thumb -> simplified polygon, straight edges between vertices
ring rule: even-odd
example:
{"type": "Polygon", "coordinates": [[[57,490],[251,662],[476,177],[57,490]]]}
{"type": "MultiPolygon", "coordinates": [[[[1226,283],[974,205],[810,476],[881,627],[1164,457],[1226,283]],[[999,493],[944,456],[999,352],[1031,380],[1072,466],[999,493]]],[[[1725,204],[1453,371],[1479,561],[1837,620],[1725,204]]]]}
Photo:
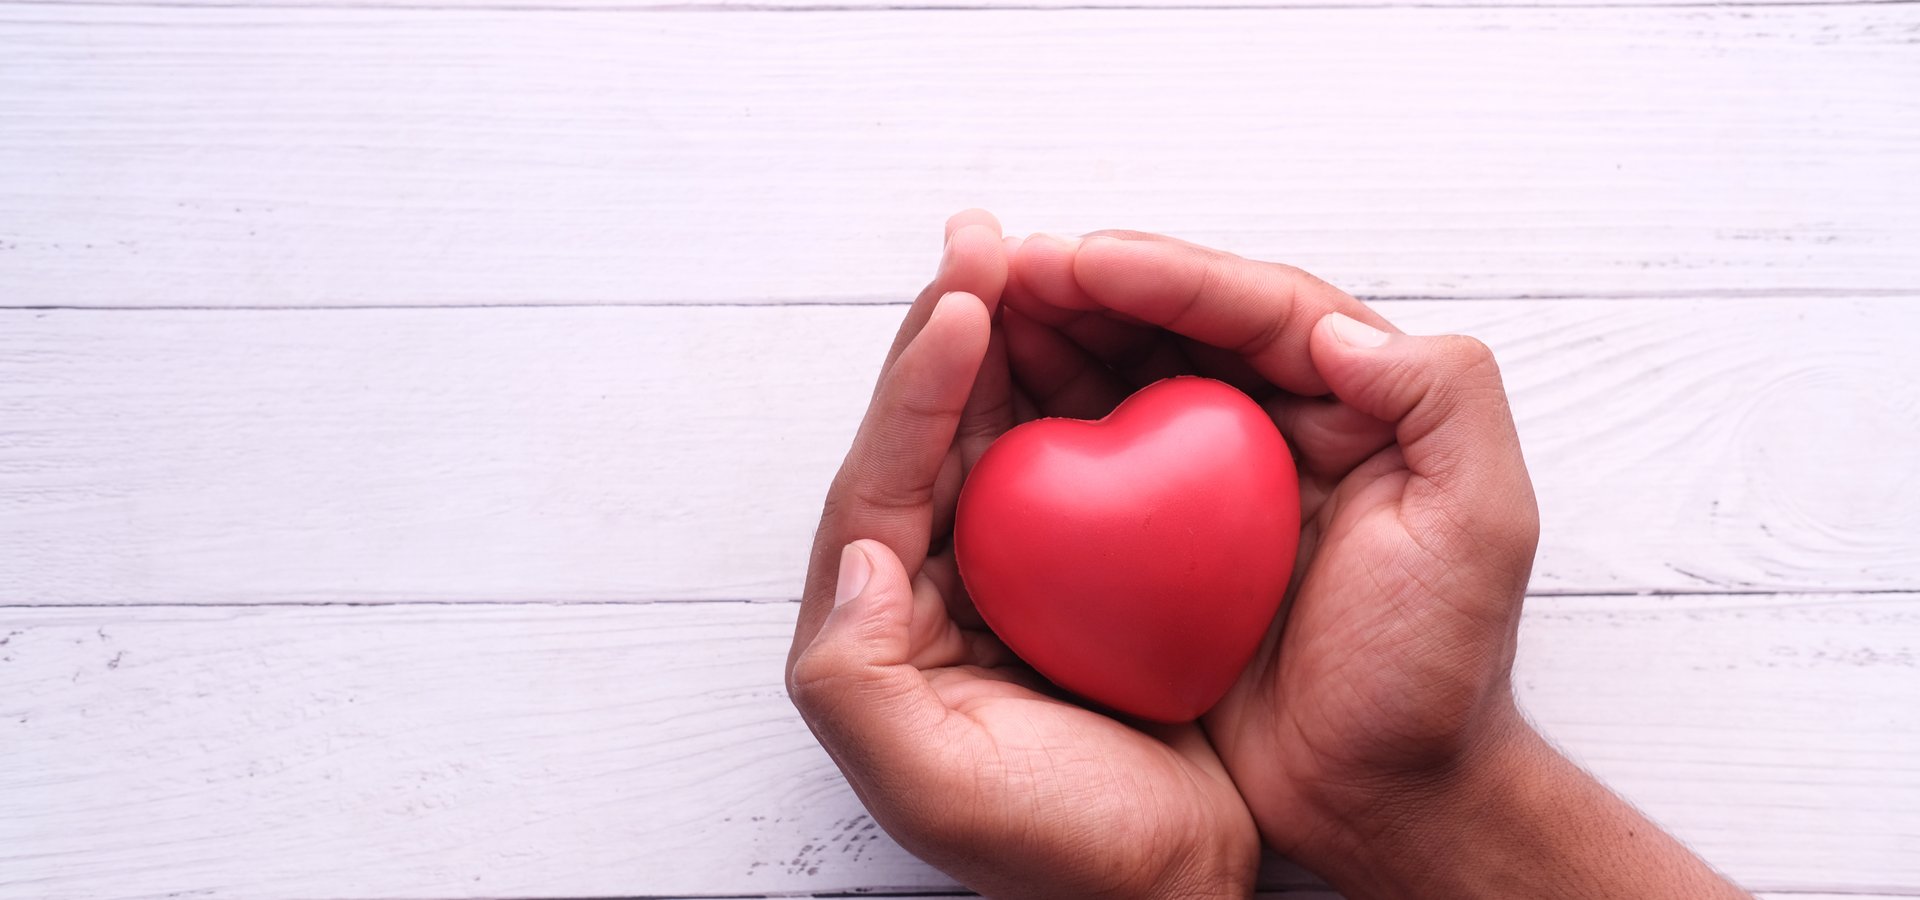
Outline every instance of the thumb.
{"type": "Polygon", "coordinates": [[[1492,351],[1479,340],[1459,335],[1421,336],[1387,333],[1337,312],[1321,317],[1310,336],[1309,351],[1314,365],[1340,402],[1392,425],[1408,470],[1425,484],[1411,488],[1403,503],[1434,514],[1477,543],[1489,541],[1523,551],[1530,560],[1537,539],[1538,514],[1508,399],[1492,351]]]}
{"type": "Polygon", "coordinates": [[[789,670],[789,694],[805,720],[856,786],[869,778],[896,774],[923,753],[923,745],[912,739],[944,718],[944,707],[922,673],[911,665],[910,627],[914,602],[912,582],[896,554],[877,540],[858,540],[843,547],[832,607],[813,638],[789,670]]]}

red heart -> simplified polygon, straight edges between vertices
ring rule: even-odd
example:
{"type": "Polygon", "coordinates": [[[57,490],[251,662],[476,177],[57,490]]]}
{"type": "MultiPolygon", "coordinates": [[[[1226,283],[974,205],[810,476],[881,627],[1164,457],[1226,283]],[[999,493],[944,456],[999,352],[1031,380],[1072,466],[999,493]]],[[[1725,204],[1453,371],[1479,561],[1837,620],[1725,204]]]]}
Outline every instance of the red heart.
{"type": "Polygon", "coordinates": [[[1118,711],[1162,722],[1189,721],[1209,709],[1232,684],[1263,638],[1288,585],[1299,536],[1298,481],[1289,449],[1270,418],[1245,394],[1219,381],[1181,376],[1151,384],[1100,420],[1042,419],[1019,426],[995,441],[969,472],[958,502],[954,545],[964,583],[984,620],[1018,656],[1061,687],[1118,711]]]}

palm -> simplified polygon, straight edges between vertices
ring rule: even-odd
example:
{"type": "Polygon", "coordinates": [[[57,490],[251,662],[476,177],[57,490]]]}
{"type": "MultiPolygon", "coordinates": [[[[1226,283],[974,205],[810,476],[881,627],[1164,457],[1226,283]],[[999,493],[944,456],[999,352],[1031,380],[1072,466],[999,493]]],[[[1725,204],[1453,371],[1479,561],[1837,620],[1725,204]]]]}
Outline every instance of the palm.
{"type": "Polygon", "coordinates": [[[1170,336],[1160,335],[1161,349],[1131,354],[1153,359],[1152,368],[1115,371],[1121,382],[1095,392],[1080,378],[1071,397],[1052,397],[1066,415],[1101,416],[1128,390],[1160,378],[1191,373],[1228,379],[1260,399],[1295,452],[1302,479],[1302,533],[1293,587],[1268,636],[1238,683],[1204,721],[1214,747],[1237,779],[1243,771],[1266,773],[1282,792],[1292,777],[1338,777],[1391,754],[1395,730],[1426,719],[1443,705],[1435,694],[1446,689],[1424,674],[1450,669],[1450,653],[1409,652],[1406,643],[1444,641],[1439,618],[1375,600],[1404,597],[1419,586],[1414,574],[1432,567],[1426,552],[1405,528],[1402,499],[1423,487],[1405,467],[1388,426],[1328,399],[1295,397],[1257,380],[1228,362],[1215,359],[1199,364],[1170,336]],[[1427,660],[1419,673],[1383,660],[1427,660]]]}
{"type": "MultiPolygon", "coordinates": [[[[1448,607],[1444,597],[1509,591],[1524,583],[1526,561],[1513,560],[1519,577],[1439,591],[1443,583],[1489,567],[1458,565],[1457,551],[1422,538],[1448,512],[1437,490],[1407,467],[1394,427],[1327,396],[1306,396],[1281,389],[1257,371],[1251,360],[1184,337],[1084,309],[1056,265],[1048,298],[1021,296],[1020,315],[1009,322],[1014,369],[1040,381],[1034,391],[1071,416],[1103,416],[1131,390],[1165,377],[1196,373],[1230,382],[1261,402],[1292,448],[1301,478],[1302,536],[1290,593],[1253,660],[1223,700],[1202,719],[1206,734],[1244,795],[1266,798],[1262,810],[1296,810],[1305,791],[1420,768],[1419,748],[1444,747],[1480,698],[1472,690],[1489,680],[1471,674],[1508,663],[1511,652],[1488,654],[1485,630],[1511,629],[1510,622],[1483,622],[1448,607]]],[[[1285,815],[1259,817],[1263,833],[1284,851],[1298,838],[1285,815]]]]}
{"type": "Polygon", "coordinates": [[[971,773],[953,807],[992,820],[968,822],[966,827],[990,834],[1020,836],[1004,846],[980,848],[1015,863],[1051,864],[1073,895],[1127,894],[1160,882],[1198,852],[1237,843],[1251,848],[1256,842],[1252,820],[1197,725],[1160,727],[1151,735],[1039,691],[1033,675],[1018,665],[987,667],[964,665],[926,669],[923,674],[950,713],[934,737],[947,768],[971,773]]]}
{"type": "Polygon", "coordinates": [[[1009,366],[1006,336],[995,329],[981,350],[981,301],[990,310],[1006,275],[998,224],[983,214],[963,213],[952,221],[939,275],[909,311],[876,389],[875,401],[828,496],[787,671],[796,702],[879,822],[910,849],[989,895],[1075,896],[1193,895],[1202,877],[1216,890],[1221,876],[1250,883],[1259,848],[1255,824],[1198,726],[1136,728],[1063,701],[987,631],[960,584],[950,545],[955,502],[967,472],[994,439],[1021,421],[1057,410],[1039,405],[1009,366]],[[872,624],[815,640],[833,622],[826,602],[856,538],[884,588],[867,612],[872,624]],[[955,290],[983,299],[935,303],[955,290]],[[935,307],[954,311],[943,323],[935,307]]]}
{"type": "Polygon", "coordinates": [[[1238,683],[1205,720],[1210,736],[1246,791],[1277,800],[1280,808],[1295,806],[1303,789],[1356,783],[1385,773],[1415,770],[1425,762],[1404,748],[1432,747],[1477,700],[1452,673],[1460,670],[1461,655],[1485,646],[1461,636],[1458,618],[1419,601],[1430,593],[1422,578],[1440,566],[1407,528],[1407,492],[1420,490],[1420,482],[1400,463],[1398,447],[1388,447],[1347,476],[1305,520],[1300,564],[1289,606],[1238,683]]]}
{"type": "Polygon", "coordinates": [[[1425,616],[1397,602],[1419,586],[1408,576],[1408,560],[1423,554],[1401,525],[1399,495],[1409,476],[1403,469],[1378,477],[1354,476],[1345,490],[1358,496],[1334,509],[1324,505],[1308,527],[1310,548],[1286,617],[1276,624],[1277,643],[1266,647],[1210,720],[1226,744],[1229,732],[1262,720],[1268,732],[1298,737],[1279,743],[1280,756],[1301,756],[1283,765],[1296,772],[1365,762],[1391,752],[1392,729],[1409,727],[1409,714],[1432,708],[1435,685],[1425,671],[1412,671],[1394,661],[1431,659],[1430,654],[1408,652],[1407,643],[1435,641],[1425,616]]]}
{"type": "MultiPolygon", "coordinates": [[[[1301,478],[1302,532],[1295,573],[1285,605],[1243,676],[1203,721],[1207,736],[1245,795],[1292,799],[1310,782],[1363,778],[1385,769],[1417,766],[1421,760],[1400,758],[1397,750],[1447,728],[1472,701],[1446,673],[1460,671],[1458,648],[1486,646],[1483,641],[1456,640],[1460,618],[1415,602],[1450,567],[1422,546],[1407,522],[1431,513],[1433,491],[1405,465],[1393,427],[1329,397],[1301,395],[1283,390],[1261,375],[1247,359],[1162,330],[1136,325],[1084,307],[1058,264],[1048,267],[1044,249],[1023,286],[1051,296],[1020,295],[1008,328],[1013,369],[1037,400],[1057,415],[1103,416],[1131,391],[1166,376],[1196,374],[1227,380],[1261,402],[1293,449],[1301,478]]],[[[1261,821],[1271,840],[1286,846],[1285,823],[1261,821]]]]}
{"type": "MultiPolygon", "coordinates": [[[[1124,893],[1157,882],[1194,855],[1219,846],[1257,846],[1254,823],[1220,761],[1197,724],[1131,726],[1061,699],[1045,681],[1012,655],[982,624],[959,583],[950,548],[929,555],[915,583],[909,659],[949,712],[927,744],[938,748],[948,770],[976,773],[960,787],[973,795],[952,799],[958,810],[990,810],[996,821],[967,823],[991,835],[1046,835],[1043,843],[995,848],[996,852],[1054,867],[1081,894],[1124,893]]],[[[977,406],[1006,411],[1002,420],[961,436],[950,452],[949,463],[964,472],[992,438],[1012,425],[1036,415],[989,393],[977,406]]],[[[958,490],[955,482],[932,498],[935,521],[950,525],[958,490]]],[[[1021,391],[1015,383],[988,378],[976,390],[1021,391]]],[[[937,848],[918,848],[924,857],[938,859],[937,848]]],[[[935,547],[951,543],[944,529],[935,547]]]]}
{"type": "MultiPolygon", "coordinates": [[[[1510,676],[1522,599],[1538,538],[1538,514],[1499,370],[1487,346],[1461,336],[1410,337],[1344,292],[1295,268],[1253,261],[1151,234],[1107,231],[1074,242],[1038,235],[1019,244],[1006,288],[1005,355],[1029,402],[1052,415],[1102,417],[1133,390],[1165,377],[1193,373],[1229,381],[1262,403],[1289,442],[1301,480],[1303,534],[1290,589],[1249,666],[1201,725],[1270,844],[1341,881],[1396,896],[1412,886],[1437,887],[1430,849],[1453,851],[1462,812],[1478,816],[1497,785],[1541,746],[1513,705],[1510,676]],[[1451,796],[1471,803],[1435,820],[1429,810],[1451,796]],[[1385,853],[1362,852],[1384,840],[1399,844],[1385,853]]],[[[1479,862],[1494,864],[1491,878],[1530,896],[1564,877],[1530,864],[1509,844],[1479,862]]],[[[1587,780],[1608,807],[1618,846],[1645,845],[1649,824],[1587,780]]],[[[1588,856],[1597,866],[1568,893],[1645,894],[1647,890],[1595,890],[1635,880],[1604,876],[1623,861],[1610,850],[1588,856]]],[[[1739,893],[1694,860],[1692,884],[1739,893]]],[[[1650,854],[1686,857],[1671,841],[1650,854]]],[[[1688,886],[1671,894],[1706,895],[1688,886]]]]}
{"type": "MultiPolygon", "coordinates": [[[[1196,858],[1213,890],[1241,891],[1252,881],[1253,819],[1280,850],[1298,848],[1326,818],[1324,787],[1355,789],[1440,770],[1497,707],[1534,540],[1533,504],[1506,405],[1431,395],[1430,365],[1399,359],[1396,377],[1355,349],[1387,347],[1389,324],[1342,292],[1302,273],[1148,235],[1014,243],[1016,278],[992,217],[972,211],[951,219],[940,273],[907,314],[860,432],[828,496],[788,663],[794,701],[878,819],[906,845],[989,894],[1058,893],[1191,895],[1196,858]],[[1138,386],[1189,372],[1226,380],[1261,401],[1291,445],[1300,475],[1304,530],[1291,592],[1243,676],[1200,725],[1136,728],[1063,701],[987,632],[966,597],[949,549],[955,500],[972,462],[1005,430],[1036,416],[1102,417],[1138,386]],[[1414,413],[1431,399],[1454,426],[1447,435],[1414,413]],[[1491,457],[1461,455],[1460,430],[1477,436],[1491,457]],[[1000,328],[988,321],[1005,288],[1000,328]]],[[[1484,395],[1503,396],[1486,348],[1424,344],[1484,395]]]]}

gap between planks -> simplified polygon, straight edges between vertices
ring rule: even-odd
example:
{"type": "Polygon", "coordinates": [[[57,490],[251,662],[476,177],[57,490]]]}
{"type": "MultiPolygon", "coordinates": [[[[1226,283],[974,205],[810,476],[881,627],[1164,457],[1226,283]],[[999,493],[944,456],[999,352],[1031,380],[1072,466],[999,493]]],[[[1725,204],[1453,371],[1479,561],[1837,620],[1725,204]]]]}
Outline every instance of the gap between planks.
{"type": "MultiPolygon", "coordinates": [[[[228,609],[421,608],[441,607],[466,609],[584,607],[640,607],[664,604],[689,607],[706,606],[775,606],[801,603],[800,598],[715,598],[698,596],[619,599],[486,600],[468,601],[454,599],[330,600],[272,600],[257,602],[162,603],[121,602],[17,604],[0,602],[0,612],[15,610],[103,610],[122,609],[187,611],[228,609]]],[[[1540,602],[1598,600],[1613,598],[1667,598],[1679,603],[1689,599],[1724,598],[1744,598],[1758,601],[1815,595],[1860,598],[1866,603],[1876,596],[1891,598],[1911,597],[1920,585],[1904,588],[1870,589],[1815,589],[1792,591],[1755,591],[1649,590],[1606,592],[1586,591],[1528,591],[1525,599],[1535,607],[1540,602]]]]}
{"type": "Polygon", "coordinates": [[[1480,11],[1491,10],[1729,9],[1913,5],[1920,0],[1662,0],[1570,0],[1566,2],[1392,2],[1309,0],[1298,2],[1146,2],[1067,0],[1057,3],[1013,2],[926,2],[822,3],[732,2],[724,1],[670,3],[527,3],[514,0],[428,3],[408,1],[342,0],[333,3],[308,0],[258,3],[212,0],[6,0],[8,6],[91,7],[138,9],[208,9],[369,10],[416,12],[481,10],[514,13],[833,13],[1177,11],[1184,12],[1444,10],[1480,11]]]}
{"type": "MultiPolygon", "coordinates": [[[[9,304],[0,299],[0,310],[67,312],[268,312],[434,310],[555,310],[641,307],[677,309],[907,307],[911,301],[900,296],[866,296],[862,297],[819,297],[678,301],[585,302],[399,303],[357,304],[344,302],[297,305],[109,305],[9,304]]],[[[1382,294],[1352,293],[1363,303],[1416,303],[1554,301],[1741,301],[1853,299],[1888,299],[1920,301],[1920,291],[1905,289],[1774,288],[1756,289],[1684,289],[1669,291],[1629,291],[1548,293],[1382,294]]]]}

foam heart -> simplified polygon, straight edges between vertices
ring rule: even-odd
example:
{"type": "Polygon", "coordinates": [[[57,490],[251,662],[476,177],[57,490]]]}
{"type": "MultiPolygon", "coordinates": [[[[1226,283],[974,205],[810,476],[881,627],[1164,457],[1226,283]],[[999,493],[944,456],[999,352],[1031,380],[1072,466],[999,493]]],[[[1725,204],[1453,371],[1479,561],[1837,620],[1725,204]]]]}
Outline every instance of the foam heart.
{"type": "Polygon", "coordinates": [[[1219,381],[1181,376],[1148,385],[1101,420],[1040,419],[1012,429],[992,444],[966,478],[958,503],[954,545],[964,583],[984,620],[1019,657],[1059,686],[1120,712],[1163,722],[1191,721],[1219,700],[1256,650],[1280,604],[1290,576],[1299,536],[1298,480],[1288,447],[1269,417],[1245,394],[1219,381]]]}

